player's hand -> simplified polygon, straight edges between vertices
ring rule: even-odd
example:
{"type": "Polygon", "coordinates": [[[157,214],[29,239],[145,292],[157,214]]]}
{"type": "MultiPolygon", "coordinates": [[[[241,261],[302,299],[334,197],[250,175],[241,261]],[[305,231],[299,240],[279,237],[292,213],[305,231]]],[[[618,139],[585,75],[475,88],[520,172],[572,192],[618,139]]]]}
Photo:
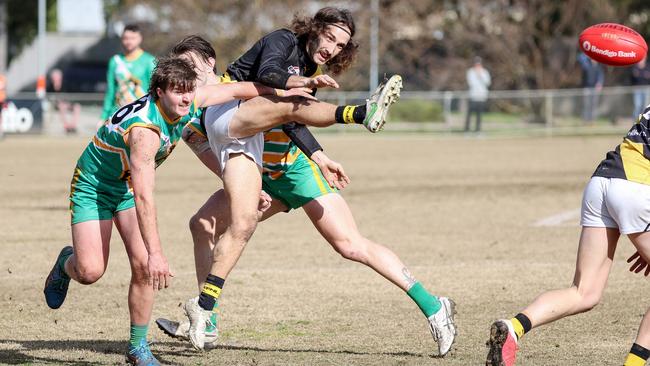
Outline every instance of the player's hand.
{"type": "Polygon", "coordinates": [[[154,291],[169,287],[171,283],[171,278],[173,275],[169,269],[169,266],[165,257],[162,253],[150,253],[148,259],[149,284],[153,287],[154,291]]]}
{"type": "Polygon", "coordinates": [[[269,209],[271,205],[272,201],[272,197],[266,192],[263,189],[260,194],[260,197],[258,205],[258,213],[262,213],[269,209]]]}
{"type": "Polygon", "coordinates": [[[632,261],[636,261],[630,266],[629,271],[631,272],[638,273],[644,270],[645,268],[644,277],[645,275],[647,277],[650,273],[650,267],[646,261],[642,258],[638,251],[631,256],[627,259],[627,263],[631,263],[632,261]]]}
{"type": "Polygon", "coordinates": [[[333,78],[328,75],[322,74],[324,75],[320,75],[310,78],[308,78],[305,83],[305,87],[307,87],[311,89],[316,88],[330,87],[333,88],[339,88],[338,84],[333,78]]]}
{"type": "Polygon", "coordinates": [[[318,165],[321,172],[331,188],[344,189],[350,182],[350,178],[345,173],[341,164],[330,159],[322,151],[318,151],[312,154],[311,159],[318,165]]]}
{"type": "Polygon", "coordinates": [[[308,88],[303,87],[299,87],[297,88],[292,88],[288,90],[284,91],[284,92],[281,96],[286,97],[293,96],[297,96],[305,98],[311,100],[317,100],[317,98],[311,94],[312,90],[308,88]]]}

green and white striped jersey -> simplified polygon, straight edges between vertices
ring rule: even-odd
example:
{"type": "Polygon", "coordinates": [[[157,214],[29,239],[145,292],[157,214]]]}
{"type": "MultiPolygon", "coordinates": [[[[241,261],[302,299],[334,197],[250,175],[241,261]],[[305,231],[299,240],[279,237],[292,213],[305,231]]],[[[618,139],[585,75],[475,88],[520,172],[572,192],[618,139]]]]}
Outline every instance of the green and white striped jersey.
{"type": "Polygon", "coordinates": [[[133,127],[142,127],[152,129],[160,136],[160,146],[155,158],[157,167],[168,157],[181,137],[183,126],[194,118],[198,117],[200,113],[193,101],[188,115],[172,120],[166,116],[158,101],[154,101],[148,94],[139,99],[120,108],[98,131],[84,151],[78,161],[78,168],[87,175],[92,174],[100,181],[124,181],[130,189],[130,148],[128,142],[128,135],[133,127]]]}

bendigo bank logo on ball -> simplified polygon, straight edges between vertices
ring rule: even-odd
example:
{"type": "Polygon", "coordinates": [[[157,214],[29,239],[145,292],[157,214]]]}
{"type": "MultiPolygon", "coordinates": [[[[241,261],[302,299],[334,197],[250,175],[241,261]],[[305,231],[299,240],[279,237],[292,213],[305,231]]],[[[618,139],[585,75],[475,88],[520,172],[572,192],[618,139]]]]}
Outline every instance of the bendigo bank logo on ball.
{"type": "Polygon", "coordinates": [[[633,58],[633,59],[637,58],[636,52],[632,51],[626,52],[621,50],[617,51],[613,51],[608,49],[599,49],[596,45],[592,45],[589,41],[583,41],[583,50],[587,52],[591,52],[603,55],[611,58],[615,57],[628,58],[633,58]]]}

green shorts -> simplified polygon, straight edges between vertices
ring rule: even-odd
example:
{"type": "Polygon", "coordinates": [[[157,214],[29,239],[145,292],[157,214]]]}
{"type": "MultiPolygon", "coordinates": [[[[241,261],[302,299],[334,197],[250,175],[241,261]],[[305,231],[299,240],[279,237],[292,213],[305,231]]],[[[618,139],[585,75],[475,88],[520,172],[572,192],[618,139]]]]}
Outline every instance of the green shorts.
{"type": "Polygon", "coordinates": [[[295,209],[301,207],[312,200],[330,193],[336,193],[338,189],[330,187],[317,165],[303,154],[301,153],[297,158],[280,177],[272,180],[269,174],[263,174],[263,189],[275,199],[282,201],[289,209],[295,209]]]}
{"type": "Polygon", "coordinates": [[[128,209],[135,206],[134,197],[126,182],[99,179],[92,174],[87,174],[77,167],[74,174],[71,182],[70,197],[70,202],[71,224],[95,220],[111,220],[116,212],[128,209]]]}

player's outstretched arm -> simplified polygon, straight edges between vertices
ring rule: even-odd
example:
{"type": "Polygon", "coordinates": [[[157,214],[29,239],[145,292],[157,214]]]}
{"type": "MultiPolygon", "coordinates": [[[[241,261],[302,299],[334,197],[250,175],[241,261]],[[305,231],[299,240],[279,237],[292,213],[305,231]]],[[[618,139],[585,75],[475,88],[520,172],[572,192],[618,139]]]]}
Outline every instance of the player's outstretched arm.
{"type": "Polygon", "coordinates": [[[197,88],[195,99],[197,107],[205,107],[213,105],[225,103],[237,99],[250,99],[255,97],[264,95],[287,96],[301,96],[310,99],[316,99],[309,94],[311,90],[304,88],[296,88],[288,90],[275,89],[258,83],[250,82],[238,82],[236,83],[228,83],[224,84],[208,85],[197,88]]]}
{"type": "Polygon", "coordinates": [[[171,275],[167,261],[163,254],[158,231],[156,217],[156,208],[154,200],[155,172],[155,156],[160,146],[159,137],[155,131],[142,127],[134,127],[128,135],[128,141],[131,149],[130,160],[130,167],[137,218],[142,237],[148,252],[149,283],[156,289],[168,288],[171,275]]]}

